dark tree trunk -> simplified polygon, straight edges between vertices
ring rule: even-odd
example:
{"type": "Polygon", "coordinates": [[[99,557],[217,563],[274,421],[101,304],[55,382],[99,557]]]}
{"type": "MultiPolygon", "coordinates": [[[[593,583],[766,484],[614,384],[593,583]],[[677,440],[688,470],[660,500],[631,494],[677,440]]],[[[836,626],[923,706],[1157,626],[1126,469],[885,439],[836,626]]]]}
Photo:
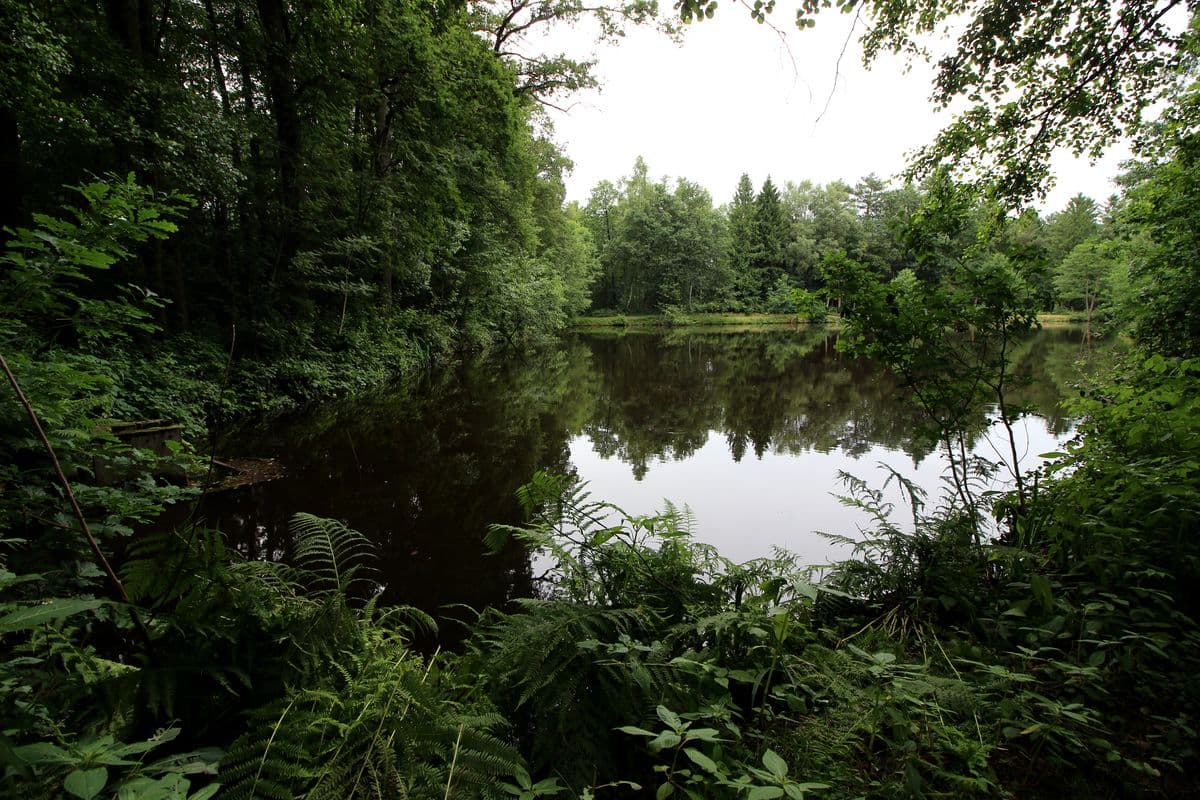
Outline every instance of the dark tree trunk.
{"type": "MultiPolygon", "coordinates": [[[[142,63],[156,51],[158,38],[156,34],[151,0],[105,0],[105,11],[111,28],[114,34],[136,60],[142,63]]],[[[166,12],[164,10],[164,24],[166,12]]]]}
{"type": "MultiPolygon", "coordinates": [[[[208,21],[209,32],[208,46],[214,82],[221,100],[222,112],[225,117],[230,117],[233,113],[224,70],[221,59],[218,24],[212,0],[204,0],[204,5],[208,21]]],[[[235,165],[240,154],[236,146],[234,150],[235,165]]]]}
{"type": "Polygon", "coordinates": [[[280,247],[277,264],[288,265],[297,251],[296,231],[303,190],[301,179],[302,129],[287,15],[283,0],[256,0],[265,41],[267,91],[277,137],[277,161],[281,215],[279,235],[280,247]]]}
{"type": "MultiPolygon", "coordinates": [[[[261,163],[261,148],[257,135],[251,131],[247,142],[248,160],[246,172],[247,183],[243,191],[239,192],[238,199],[239,222],[246,244],[257,239],[259,227],[256,207],[246,199],[260,197],[258,186],[261,163]]],[[[240,8],[236,12],[234,23],[238,41],[238,64],[242,95],[242,110],[248,128],[256,112],[254,96],[254,82],[251,67],[250,45],[244,16],[240,8]]],[[[242,158],[239,147],[238,162],[242,158]]]]}
{"type": "Polygon", "coordinates": [[[5,187],[0,193],[0,231],[5,227],[11,227],[22,223],[21,215],[24,196],[24,185],[21,164],[21,139],[16,117],[11,109],[0,106],[0,186],[5,187]]]}
{"type": "Polygon", "coordinates": [[[253,70],[255,60],[252,34],[241,6],[235,8],[234,24],[237,40],[237,56],[241,95],[241,112],[244,117],[247,134],[245,168],[246,182],[237,195],[238,241],[241,269],[230,272],[225,284],[229,292],[229,305],[235,322],[243,317],[243,310],[252,311],[257,300],[256,294],[266,278],[259,273],[262,223],[262,177],[264,170],[261,142],[253,122],[258,112],[255,99],[256,87],[253,70]]]}
{"type": "MultiPolygon", "coordinates": [[[[187,332],[190,328],[190,318],[188,296],[182,260],[177,254],[171,260],[171,270],[173,282],[173,308],[179,332],[187,332]]],[[[223,232],[221,238],[225,238],[223,232]]]]}

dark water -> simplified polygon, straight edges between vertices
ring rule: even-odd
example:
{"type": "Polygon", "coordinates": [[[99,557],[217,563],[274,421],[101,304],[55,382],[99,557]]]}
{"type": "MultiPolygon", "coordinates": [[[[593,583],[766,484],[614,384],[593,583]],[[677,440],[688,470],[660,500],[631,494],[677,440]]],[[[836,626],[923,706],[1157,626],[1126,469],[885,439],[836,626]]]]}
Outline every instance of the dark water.
{"type": "MultiPolygon", "coordinates": [[[[569,473],[589,482],[594,496],[615,502],[635,514],[659,510],[664,497],[694,510],[699,536],[739,560],[769,553],[773,545],[785,546],[812,562],[831,557],[830,547],[814,530],[853,533],[859,518],[833,498],[839,469],[882,481],[876,462],[885,462],[935,489],[942,465],[932,442],[920,433],[922,418],[889,374],[837,352],[833,335],[804,327],[786,332],[574,335],[552,352],[475,360],[438,371],[401,388],[329,406],[238,435],[223,446],[223,455],[276,456],[286,471],[281,479],[208,497],[202,512],[250,557],[279,558],[288,551],[287,519],[301,510],[344,520],[378,543],[385,602],[408,603],[434,612],[453,603],[479,608],[531,593],[530,564],[518,549],[486,556],[481,541],[489,523],[520,521],[514,491],[538,469],[569,473]]],[[[1072,426],[1058,405],[1078,374],[1074,363],[1084,352],[1079,331],[1060,329],[1040,332],[1020,349],[1017,371],[1031,381],[1020,399],[1038,411],[1021,422],[1030,457],[1053,448],[1072,426]]]]}

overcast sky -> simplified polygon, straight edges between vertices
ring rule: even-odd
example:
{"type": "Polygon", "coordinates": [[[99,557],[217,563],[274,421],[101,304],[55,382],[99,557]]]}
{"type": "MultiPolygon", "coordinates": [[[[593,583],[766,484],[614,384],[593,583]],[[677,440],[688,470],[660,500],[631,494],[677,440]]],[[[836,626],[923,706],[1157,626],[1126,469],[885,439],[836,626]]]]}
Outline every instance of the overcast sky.
{"type": "MultiPolygon", "coordinates": [[[[723,7],[713,20],[688,26],[681,46],[650,30],[633,30],[615,44],[595,45],[584,27],[555,31],[533,46],[566,51],[576,59],[594,55],[602,88],[572,97],[566,113],[551,111],[556,137],[576,166],[567,183],[568,199],[584,201],[597,181],[627,176],[638,154],[646,158],[652,177],[685,177],[707,187],[718,205],[731,199],[740,173],[749,173],[757,188],[768,173],[778,185],[808,179],[821,183],[839,179],[852,183],[871,172],[888,179],[903,169],[906,154],[931,139],[948,118],[934,113],[929,102],[932,68],[920,62],[908,68],[903,60],[882,55],[869,72],[863,68],[856,32],[840,62],[840,78],[833,80],[852,19],[834,12],[821,13],[816,29],[796,30],[783,10],[773,19],[788,38],[786,48],[778,33],[751,20],[745,8],[723,7]]],[[[1068,198],[1082,191],[1102,202],[1114,191],[1111,181],[1129,152],[1123,148],[1093,166],[1063,153],[1056,161],[1057,184],[1041,208],[1059,210],[1068,198]]]]}

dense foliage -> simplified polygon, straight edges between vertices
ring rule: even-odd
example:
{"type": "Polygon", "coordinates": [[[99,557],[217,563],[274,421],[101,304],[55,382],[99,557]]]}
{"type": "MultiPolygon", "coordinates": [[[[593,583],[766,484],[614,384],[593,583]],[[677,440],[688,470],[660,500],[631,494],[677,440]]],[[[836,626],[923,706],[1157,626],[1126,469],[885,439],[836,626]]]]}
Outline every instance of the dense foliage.
{"type": "Polygon", "coordinates": [[[37,227],[35,215],[84,204],[71,187],[132,176],[148,197],[175,198],[175,235],[129,252],[88,288],[86,300],[132,291],[152,301],[150,317],[169,341],[147,359],[148,336],[138,337],[129,357],[196,380],[216,381],[233,353],[232,399],[251,409],[349,391],[411,370],[453,346],[514,341],[551,332],[584,307],[594,265],[587,234],[563,201],[562,171],[570,166],[534,123],[538,104],[511,61],[476,34],[477,15],[452,4],[377,2],[294,4],[273,0],[178,4],[138,0],[108,4],[4,2],[0,16],[10,36],[1,65],[0,145],[5,197],[0,227],[37,227]]]}
{"type": "Polygon", "coordinates": [[[851,185],[839,181],[825,185],[788,181],[780,190],[768,176],[757,193],[748,175],[742,175],[730,204],[715,208],[707,193],[686,179],[651,181],[647,164],[639,158],[631,175],[617,182],[601,181],[593,190],[581,216],[593,239],[600,271],[591,293],[592,311],[629,313],[718,311],[789,313],[820,321],[842,298],[828,291],[826,261],[847,258],[888,279],[908,270],[927,282],[952,272],[957,252],[984,250],[1013,264],[1033,290],[1037,310],[1066,312],[1096,328],[1125,320],[1132,313],[1128,269],[1141,254],[1118,242],[1131,234],[1119,223],[1130,200],[1114,198],[1106,210],[1084,195],[1073,197],[1062,210],[1043,216],[1032,206],[1006,215],[989,195],[958,187],[943,173],[916,184],[890,185],[872,174],[851,185]]]}
{"type": "MultiPolygon", "coordinates": [[[[1200,509],[1196,92],[1180,91],[1104,215],[1085,197],[1045,222],[996,202],[1038,186],[1044,149],[1057,141],[1091,147],[1138,121],[1153,88],[1176,84],[1185,51],[1160,22],[1175,3],[870,2],[872,47],[903,47],[957,10],[976,13],[942,75],[938,98],[978,97],[971,138],[936,143],[934,157],[989,147],[1000,184],[983,192],[933,170],[919,186],[741,184],[726,214],[696,185],[650,181],[643,163],[621,185],[601,184],[585,210],[563,209],[560,154],[531,132],[532,104],[581,77],[583,65],[551,61],[521,72],[505,59],[513,28],[490,7],[380,2],[2,3],[0,143],[9,242],[0,261],[0,362],[7,387],[0,408],[0,758],[6,793],[28,797],[159,798],[674,796],[693,798],[1183,796],[1196,793],[1200,657],[1200,555],[1193,528],[1200,509]],[[593,302],[623,310],[785,307],[812,317],[838,306],[848,348],[884,362],[911,391],[954,466],[947,497],[925,498],[908,483],[912,524],[898,525],[878,490],[847,477],[847,501],[873,513],[877,527],[856,542],[857,557],[817,574],[785,554],[737,565],[692,539],[687,511],[631,518],[562,478],[540,474],[519,493],[530,524],[495,529],[491,538],[539,549],[550,567],[539,596],[483,612],[460,654],[418,655],[409,642],[434,621],[409,607],[381,607],[370,542],[339,522],[298,513],[280,561],[247,561],[193,520],[147,529],[164,507],[195,493],[178,479],[206,469],[184,442],[157,453],[135,447],[114,424],[129,417],[168,416],[198,435],[232,403],[262,408],[383,380],[458,341],[511,341],[553,329],[587,302],[593,242],[602,268],[593,302]],[[1011,492],[982,491],[978,477],[998,467],[967,456],[964,444],[985,403],[1006,427],[1015,419],[1013,357],[1037,310],[1057,301],[1130,328],[1138,348],[1121,368],[1077,400],[1081,434],[1035,475],[1020,474],[1013,452],[1011,492]],[[997,109],[1013,79],[1025,90],[997,109]],[[1084,78],[1056,89],[1065,68],[1084,78]]],[[[512,4],[512,13],[570,20],[587,10],[574,3],[512,4]]],[[[649,5],[606,10],[606,24],[642,18],[649,5]]],[[[685,15],[711,14],[712,4],[682,3],[685,15]]]]}

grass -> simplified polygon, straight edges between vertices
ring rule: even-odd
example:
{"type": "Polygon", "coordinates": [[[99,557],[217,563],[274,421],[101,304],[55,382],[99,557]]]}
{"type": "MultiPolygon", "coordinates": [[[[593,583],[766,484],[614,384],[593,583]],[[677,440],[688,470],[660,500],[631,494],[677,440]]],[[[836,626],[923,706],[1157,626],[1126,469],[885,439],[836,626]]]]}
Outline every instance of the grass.
{"type": "Polygon", "coordinates": [[[796,314],[735,313],[693,313],[689,314],[596,315],[579,317],[573,321],[572,326],[577,329],[650,328],[687,326],[706,327],[738,326],[743,327],[796,325],[801,323],[796,314]]]}
{"type": "MultiPolygon", "coordinates": [[[[696,327],[719,327],[729,329],[748,330],[757,328],[805,325],[810,323],[806,320],[801,320],[796,314],[712,312],[685,314],[630,314],[583,315],[572,321],[571,327],[576,330],[590,331],[611,330],[649,330],[661,328],[696,327]]],[[[1083,321],[1077,313],[1040,313],[1037,318],[1043,327],[1071,327],[1080,325],[1083,321]]],[[[840,325],[837,315],[831,313],[825,324],[833,329],[840,325]]]]}
{"type": "Polygon", "coordinates": [[[1038,313],[1038,319],[1043,327],[1077,326],[1083,322],[1078,313],[1038,313]]]}

